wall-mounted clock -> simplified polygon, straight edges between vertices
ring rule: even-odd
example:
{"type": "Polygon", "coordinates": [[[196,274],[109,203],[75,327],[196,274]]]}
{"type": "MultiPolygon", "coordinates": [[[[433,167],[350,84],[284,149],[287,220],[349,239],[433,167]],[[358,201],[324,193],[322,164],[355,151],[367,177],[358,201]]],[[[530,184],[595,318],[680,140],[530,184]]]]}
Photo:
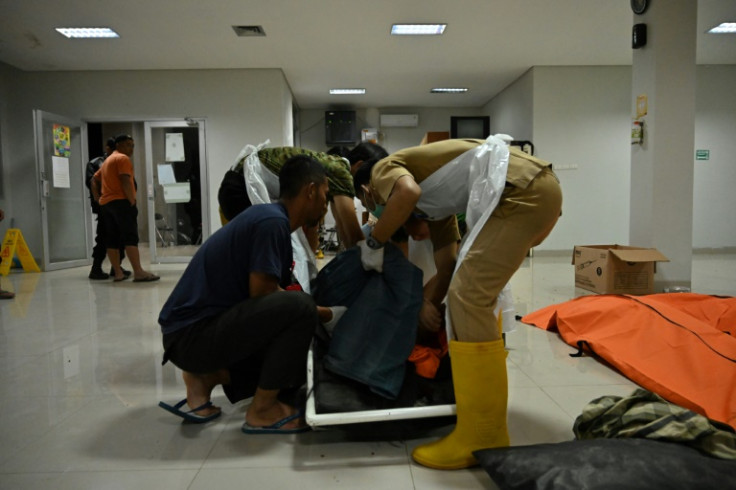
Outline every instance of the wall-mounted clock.
{"type": "Polygon", "coordinates": [[[635,14],[640,15],[644,13],[647,9],[650,3],[650,0],[630,0],[631,9],[635,14]]]}

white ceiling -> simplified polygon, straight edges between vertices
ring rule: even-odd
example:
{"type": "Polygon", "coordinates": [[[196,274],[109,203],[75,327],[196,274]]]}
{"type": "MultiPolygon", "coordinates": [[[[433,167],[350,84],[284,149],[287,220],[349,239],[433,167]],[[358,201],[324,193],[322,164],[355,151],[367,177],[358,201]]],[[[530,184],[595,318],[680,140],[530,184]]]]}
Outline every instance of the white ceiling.
{"type": "MultiPolygon", "coordinates": [[[[631,30],[635,20],[627,0],[161,0],[95,0],[64,2],[45,0],[0,0],[0,61],[27,71],[281,68],[300,108],[352,107],[480,107],[532,66],[597,65],[628,65],[632,63],[631,30]],[[398,37],[389,35],[391,24],[396,23],[447,22],[446,34],[436,37],[398,37]],[[68,40],[53,29],[71,26],[110,26],[122,36],[114,40],[68,40]],[[262,25],[267,37],[236,37],[232,25],[262,25]],[[328,88],[367,88],[367,95],[329,96],[328,88]],[[466,94],[429,94],[431,88],[441,86],[469,87],[466,94]]],[[[736,0],[699,0],[697,64],[736,64],[736,35],[707,35],[704,31],[723,21],[736,21],[736,0]]]]}

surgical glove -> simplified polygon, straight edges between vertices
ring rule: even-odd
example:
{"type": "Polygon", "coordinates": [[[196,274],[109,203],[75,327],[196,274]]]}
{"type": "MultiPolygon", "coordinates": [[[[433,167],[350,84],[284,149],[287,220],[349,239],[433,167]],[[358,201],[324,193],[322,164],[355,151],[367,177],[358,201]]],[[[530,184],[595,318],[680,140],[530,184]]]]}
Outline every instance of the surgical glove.
{"type": "Polygon", "coordinates": [[[332,313],[332,318],[327,322],[323,324],[324,328],[331,337],[334,329],[337,324],[348,308],[344,306],[334,306],[329,308],[332,313]]]}
{"type": "Polygon", "coordinates": [[[368,246],[366,240],[362,240],[358,242],[361,252],[361,262],[365,271],[374,270],[380,273],[382,272],[384,257],[384,247],[373,249],[368,246]]]}

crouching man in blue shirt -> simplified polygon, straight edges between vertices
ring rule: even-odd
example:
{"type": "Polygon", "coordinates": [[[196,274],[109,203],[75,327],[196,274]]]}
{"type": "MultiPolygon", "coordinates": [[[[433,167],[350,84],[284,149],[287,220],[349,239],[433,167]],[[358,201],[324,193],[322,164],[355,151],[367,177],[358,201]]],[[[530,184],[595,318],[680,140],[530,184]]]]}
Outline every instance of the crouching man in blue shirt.
{"type": "Polygon", "coordinates": [[[296,156],[285,163],[280,173],[280,200],[275,203],[251,206],[206,240],[194,256],[160,313],[159,320],[163,332],[164,357],[182,370],[187,390],[187,398],[172,406],[161,401],[160,406],[190,422],[203,423],[218,417],[222,411],[209,401],[213,388],[221,384],[231,403],[253,396],[242,429],[246,433],[289,433],[307,430],[302,414],[297,408],[279,400],[281,390],[300,387],[305,381],[307,352],[318,321],[332,320],[332,310],[316,306],[311,296],[301,291],[285,290],[291,283],[292,253],[290,234],[304,225],[314,226],[326,212],[328,185],[324,167],[309,156],[296,156]]]}

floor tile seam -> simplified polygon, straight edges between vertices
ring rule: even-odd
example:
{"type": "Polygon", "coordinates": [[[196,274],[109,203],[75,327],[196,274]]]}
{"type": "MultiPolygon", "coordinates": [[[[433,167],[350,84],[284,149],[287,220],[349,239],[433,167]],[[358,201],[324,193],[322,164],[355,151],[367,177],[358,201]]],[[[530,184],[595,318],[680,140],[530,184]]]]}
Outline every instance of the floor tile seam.
{"type": "Polygon", "coordinates": [[[409,474],[413,490],[418,490],[418,483],[415,476],[415,467],[418,467],[413,462],[413,460],[409,451],[409,445],[405,444],[408,461],[407,467],[408,465],[409,474]]]}
{"type": "MultiPolygon", "coordinates": [[[[550,393],[543,387],[542,389],[547,397],[555,403],[562,412],[569,416],[574,420],[576,420],[578,416],[579,417],[582,412],[583,407],[581,407],[580,412],[574,415],[570,414],[562,405],[558,403],[551,393],[550,393]]],[[[601,386],[608,386],[610,385],[599,385],[601,386]]],[[[589,399],[588,403],[591,401],[589,399]]]]}
{"type": "MultiPolygon", "coordinates": [[[[528,378],[534,385],[533,387],[539,388],[543,388],[542,387],[534,378],[534,377],[527,372],[518,364],[512,360],[507,358],[507,362],[510,362],[514,364],[518,370],[528,378]]],[[[509,385],[509,389],[511,389],[513,385],[509,385]]]]}
{"type": "MultiPolygon", "coordinates": [[[[207,454],[203,457],[193,481],[196,480],[197,475],[199,475],[203,469],[208,469],[206,466],[216,447],[220,444],[228,429],[230,429],[230,420],[235,417],[237,410],[236,410],[229,414],[224,412],[221,407],[222,415],[220,418],[225,423],[219,424],[219,433],[213,442],[207,454]]],[[[242,423],[238,423],[239,426],[242,423]]]]}

